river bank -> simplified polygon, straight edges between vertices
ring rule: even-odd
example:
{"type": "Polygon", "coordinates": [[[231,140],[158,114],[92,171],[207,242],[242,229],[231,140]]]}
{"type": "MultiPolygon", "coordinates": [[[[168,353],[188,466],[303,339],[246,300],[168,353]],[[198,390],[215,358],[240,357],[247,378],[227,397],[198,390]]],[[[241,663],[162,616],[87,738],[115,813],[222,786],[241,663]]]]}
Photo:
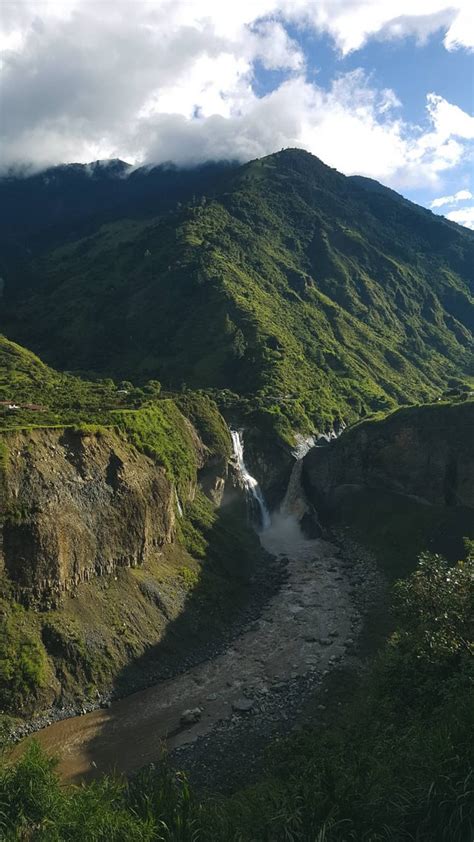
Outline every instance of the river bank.
{"type": "Polygon", "coordinates": [[[262,608],[259,618],[249,623],[222,652],[174,677],[111,704],[110,708],[95,710],[85,715],[56,722],[35,734],[41,745],[59,757],[58,771],[65,782],[86,779],[113,770],[130,773],[160,758],[164,745],[174,756],[179,766],[188,770],[204,785],[212,783],[207,767],[226,784],[230,746],[233,766],[245,761],[245,751],[240,758],[235,752],[243,735],[259,751],[275,734],[285,732],[295,725],[316,690],[330,673],[342,667],[358,669],[357,641],[362,630],[364,615],[382,586],[375,565],[368,559],[347,559],[336,545],[321,539],[308,540],[303,536],[294,518],[277,519],[261,536],[266,550],[286,565],[286,579],[262,608]],[[186,723],[185,711],[194,712],[186,723]]]}

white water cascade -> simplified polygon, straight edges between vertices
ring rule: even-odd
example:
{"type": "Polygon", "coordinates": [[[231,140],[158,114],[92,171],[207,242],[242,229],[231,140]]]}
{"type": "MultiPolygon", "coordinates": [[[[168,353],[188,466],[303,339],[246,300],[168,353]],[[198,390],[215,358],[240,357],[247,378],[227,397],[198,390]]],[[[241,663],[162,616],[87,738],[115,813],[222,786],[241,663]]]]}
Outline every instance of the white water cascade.
{"type": "Polygon", "coordinates": [[[243,439],[241,432],[231,430],[234,455],[239,476],[243,487],[251,503],[256,510],[258,514],[260,525],[262,530],[266,529],[270,526],[271,520],[269,512],[262,492],[257,480],[250,474],[245,464],[244,457],[243,439]]]}
{"type": "Polygon", "coordinates": [[[177,510],[179,517],[183,518],[183,509],[178,496],[176,489],[175,490],[175,498],[177,510]]]}
{"type": "Polygon", "coordinates": [[[301,458],[294,463],[287,488],[286,493],[279,510],[280,514],[287,517],[292,516],[296,518],[299,523],[309,511],[309,506],[304,492],[302,488],[302,477],[303,459],[301,458]]]}

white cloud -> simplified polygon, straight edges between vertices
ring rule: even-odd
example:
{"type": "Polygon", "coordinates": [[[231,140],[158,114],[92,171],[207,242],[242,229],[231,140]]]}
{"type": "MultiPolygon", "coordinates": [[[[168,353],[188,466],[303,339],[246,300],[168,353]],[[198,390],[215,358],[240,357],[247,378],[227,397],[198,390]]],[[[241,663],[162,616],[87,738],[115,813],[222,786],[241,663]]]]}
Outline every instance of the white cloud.
{"type": "Polygon", "coordinates": [[[306,79],[303,50],[287,33],[287,22],[329,33],[343,53],[359,48],[371,37],[392,38],[413,35],[420,40],[441,28],[449,50],[468,41],[467,4],[462,0],[398,0],[395,14],[393,0],[242,0],[235,4],[217,0],[115,0],[114,4],[85,0],[4,0],[3,36],[10,49],[3,57],[1,138],[5,165],[30,161],[39,166],[65,161],[117,156],[135,161],[191,163],[212,158],[250,159],[286,146],[303,146],[346,173],[363,173],[398,187],[440,183],[441,177],[464,160],[468,141],[474,137],[474,118],[435,93],[428,94],[425,128],[403,122],[399,101],[393,89],[378,90],[361,69],[338,77],[327,89],[306,79]],[[253,87],[256,62],[284,76],[277,89],[259,98],[253,87]],[[462,17],[464,42],[460,38],[458,22],[462,17]]]}
{"type": "Polygon", "coordinates": [[[361,48],[372,37],[390,39],[414,36],[421,42],[438,30],[444,31],[444,45],[450,50],[461,47],[474,48],[474,17],[470,0],[396,0],[330,0],[242,0],[232,3],[225,3],[220,0],[116,0],[113,4],[92,0],[4,0],[2,7],[2,27],[5,37],[18,32],[23,32],[40,21],[69,21],[77,11],[87,9],[89,16],[99,21],[104,15],[124,18],[129,25],[138,17],[146,18],[148,26],[159,28],[165,24],[170,28],[185,26],[193,27],[211,21],[216,32],[222,37],[236,39],[245,27],[267,18],[296,22],[330,34],[343,53],[361,48]]]}
{"type": "Polygon", "coordinates": [[[446,205],[450,205],[455,204],[462,201],[470,200],[474,198],[472,193],[469,190],[463,189],[458,191],[452,195],[440,197],[435,199],[430,203],[430,207],[433,209],[441,207],[446,205]]]}
{"type": "Polygon", "coordinates": [[[316,29],[328,32],[333,38],[343,54],[359,49],[371,38],[394,39],[410,36],[415,37],[419,43],[425,42],[430,35],[439,30],[444,31],[444,46],[449,50],[474,47],[474,26],[471,0],[406,0],[399,0],[395,3],[391,0],[319,0],[313,3],[296,0],[289,0],[281,5],[290,13],[291,8],[295,17],[305,17],[316,29]]]}
{"type": "Polygon", "coordinates": [[[474,230],[474,206],[470,206],[458,210],[452,211],[446,214],[446,218],[459,224],[474,230]]]}

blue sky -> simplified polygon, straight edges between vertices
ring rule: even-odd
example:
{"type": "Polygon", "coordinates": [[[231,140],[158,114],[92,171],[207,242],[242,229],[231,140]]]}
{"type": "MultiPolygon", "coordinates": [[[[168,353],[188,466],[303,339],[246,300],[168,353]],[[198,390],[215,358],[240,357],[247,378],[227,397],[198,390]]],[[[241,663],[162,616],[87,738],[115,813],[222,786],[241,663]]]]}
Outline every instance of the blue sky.
{"type": "Polygon", "coordinates": [[[137,164],[169,161],[188,166],[208,159],[233,158],[245,161],[287,146],[302,146],[347,174],[358,173],[373,177],[440,213],[474,228],[473,143],[473,66],[474,26],[471,0],[309,0],[241,0],[236,4],[218,0],[47,0],[4,0],[0,25],[1,138],[4,169],[25,164],[36,169],[60,162],[120,157],[137,164]]]}
{"type": "MultiPolygon", "coordinates": [[[[401,103],[400,114],[412,124],[427,129],[426,98],[427,93],[434,91],[449,102],[454,103],[471,116],[474,111],[474,62],[472,49],[460,49],[448,51],[443,44],[444,34],[443,28],[437,31],[420,44],[414,36],[390,40],[372,39],[361,48],[346,55],[342,54],[331,37],[308,30],[288,27],[289,34],[300,44],[306,57],[308,75],[312,75],[318,83],[327,87],[336,76],[361,68],[368,74],[376,88],[391,88],[401,103]]],[[[458,166],[452,169],[442,181],[446,194],[452,195],[463,189],[474,193],[473,180],[473,152],[471,148],[458,166]]],[[[429,206],[438,191],[429,184],[402,191],[414,201],[429,206]]],[[[261,94],[268,93],[277,80],[260,65],[257,69],[256,84],[261,94]]],[[[468,200],[455,202],[458,209],[473,203],[468,200]]]]}

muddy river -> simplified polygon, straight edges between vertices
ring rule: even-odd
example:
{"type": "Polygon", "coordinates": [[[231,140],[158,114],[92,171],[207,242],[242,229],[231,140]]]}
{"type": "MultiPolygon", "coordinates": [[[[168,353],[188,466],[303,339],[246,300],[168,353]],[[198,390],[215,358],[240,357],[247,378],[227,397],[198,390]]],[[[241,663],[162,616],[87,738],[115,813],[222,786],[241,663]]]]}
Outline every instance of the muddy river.
{"type": "Polygon", "coordinates": [[[357,592],[363,584],[367,571],[341,558],[337,547],[321,539],[306,540],[294,520],[279,518],[262,536],[262,543],[272,554],[286,556],[288,561],[286,582],[264,607],[258,620],[253,622],[236,637],[224,652],[182,674],[115,702],[109,707],[57,722],[34,734],[42,746],[59,757],[59,772],[64,780],[72,781],[110,771],[130,772],[160,757],[164,743],[171,750],[194,743],[217,728],[244,718],[252,717],[252,727],[258,726],[258,718],[266,716],[268,698],[284,700],[304,680],[315,686],[335,667],[353,658],[353,647],[362,623],[362,612],[357,606],[357,592]],[[182,722],[184,711],[193,711],[184,718],[197,721],[182,722]]]}

